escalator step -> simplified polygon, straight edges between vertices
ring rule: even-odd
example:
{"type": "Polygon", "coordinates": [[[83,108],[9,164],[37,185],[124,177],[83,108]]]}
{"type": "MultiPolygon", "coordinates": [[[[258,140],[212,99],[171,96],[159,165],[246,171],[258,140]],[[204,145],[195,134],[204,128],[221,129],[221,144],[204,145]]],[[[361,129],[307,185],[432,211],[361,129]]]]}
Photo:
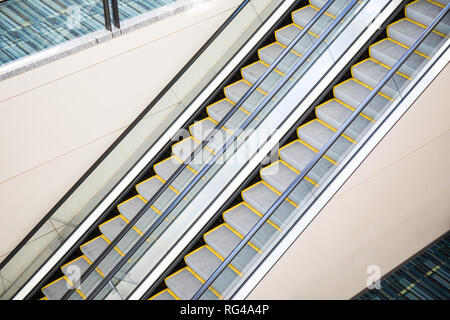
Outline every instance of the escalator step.
{"type": "MultiPolygon", "coordinates": [[[[313,159],[317,152],[310,146],[309,146],[304,142],[300,140],[297,140],[281,148],[279,152],[281,159],[293,167],[297,170],[301,172],[312,159],[313,159]]],[[[334,169],[335,162],[331,162],[329,158],[323,157],[311,170],[308,175],[312,180],[321,185],[322,179],[327,177],[328,172],[334,169]]]]}
{"type": "MultiPolygon", "coordinates": [[[[392,24],[387,28],[389,37],[409,47],[411,47],[414,43],[420,36],[425,30],[425,28],[414,22],[406,18],[398,21],[392,24]]],[[[418,51],[428,56],[433,56],[437,49],[440,45],[446,38],[440,35],[435,32],[429,34],[418,48],[418,51]]]]}
{"type": "MultiPolygon", "coordinates": [[[[280,160],[271,165],[264,168],[260,171],[261,178],[275,189],[281,193],[283,193],[295,179],[300,173],[300,172],[289,166],[285,162],[280,160]]],[[[307,178],[298,185],[291,193],[288,197],[295,203],[299,204],[300,207],[305,201],[309,200],[316,188],[315,184],[312,180],[307,178]]]]}
{"type": "MultiPolygon", "coordinates": [[[[336,98],[345,103],[351,107],[356,109],[364,100],[370,93],[372,89],[363,85],[356,80],[352,78],[334,87],[334,94],[336,98]]],[[[385,95],[377,94],[368,105],[364,108],[364,114],[365,114],[372,119],[377,120],[380,115],[387,109],[392,102],[385,95]]]]}
{"type": "MultiPolygon", "coordinates": [[[[355,65],[351,68],[353,77],[373,88],[377,86],[378,84],[383,78],[390,70],[386,67],[382,65],[375,60],[369,58],[355,65]]],[[[396,73],[383,87],[380,92],[394,99],[399,95],[399,92],[404,90],[411,82],[407,77],[403,76],[398,73],[396,73]]]]}
{"type": "MultiPolygon", "coordinates": [[[[319,119],[315,119],[302,126],[297,129],[297,134],[299,138],[318,150],[322,149],[325,145],[332,137],[336,130],[330,127],[319,119]]],[[[354,142],[345,136],[341,136],[329,149],[326,153],[327,156],[336,162],[341,162],[348,152],[353,148],[354,142]]]]}
{"type": "MultiPolygon", "coordinates": [[[[316,108],[316,114],[317,118],[328,124],[334,128],[340,128],[349,117],[354,109],[342,103],[336,99],[332,99],[321,105],[316,108]]],[[[366,131],[373,123],[370,119],[363,115],[359,115],[351,124],[344,133],[346,135],[354,141],[358,141],[366,131]]]]}
{"type": "MultiPolygon", "coordinates": [[[[440,12],[443,8],[430,1],[424,0],[418,0],[420,1],[415,1],[409,4],[405,7],[407,17],[422,24],[423,25],[428,26],[432,23],[434,19],[440,12]]],[[[446,15],[440,23],[436,26],[435,30],[440,32],[446,34],[450,33],[450,15],[446,15]]]]}

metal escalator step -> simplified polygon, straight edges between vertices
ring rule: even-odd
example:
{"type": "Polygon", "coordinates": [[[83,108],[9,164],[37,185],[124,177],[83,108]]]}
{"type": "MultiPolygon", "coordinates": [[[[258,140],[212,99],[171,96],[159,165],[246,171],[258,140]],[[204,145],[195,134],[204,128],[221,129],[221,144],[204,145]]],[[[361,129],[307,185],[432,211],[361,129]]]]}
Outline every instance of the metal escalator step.
{"type": "MultiPolygon", "coordinates": [[[[288,46],[301,31],[301,29],[293,24],[290,24],[280,29],[275,31],[276,40],[285,46],[288,46]]],[[[304,55],[317,39],[317,38],[309,32],[303,36],[294,47],[293,50],[299,54],[304,55]]]]}
{"type": "MultiPolygon", "coordinates": [[[[137,229],[144,233],[147,229],[159,216],[160,210],[164,210],[166,206],[168,206],[175,197],[176,195],[174,191],[168,188],[158,199],[138,220],[135,225],[137,229]]],[[[145,203],[145,199],[140,196],[135,196],[117,206],[118,210],[128,222],[132,220],[140,211],[144,207],[145,203]]],[[[144,188],[141,184],[139,190],[144,188]]],[[[145,180],[143,183],[146,184],[145,180]]]]}
{"type": "MultiPolygon", "coordinates": [[[[77,284],[79,281],[82,274],[88,269],[91,264],[84,256],[79,257],[73,260],[61,267],[63,274],[69,279],[74,279],[70,282],[77,284]]],[[[99,282],[103,279],[102,275],[95,271],[93,271],[88,278],[84,280],[79,290],[83,293],[84,296],[88,296],[99,282]]]]}
{"type": "MultiPolygon", "coordinates": [[[[106,238],[104,235],[97,237],[90,241],[80,246],[81,251],[90,261],[94,262],[100,255],[108,246],[110,242],[106,238]]],[[[97,267],[100,272],[105,275],[109,273],[115,265],[119,262],[122,257],[119,253],[116,248],[110,251],[106,257],[101,261],[97,267]]]]}
{"type": "MultiPolygon", "coordinates": [[[[320,150],[331,138],[334,135],[335,131],[325,125],[321,120],[315,119],[302,126],[297,129],[297,134],[300,139],[304,141],[315,149],[320,150]]],[[[341,135],[333,144],[328,150],[325,154],[326,155],[336,162],[341,162],[343,159],[353,147],[354,143],[348,139],[341,135]]]]}
{"type": "MultiPolygon", "coordinates": [[[[280,43],[275,42],[258,50],[259,58],[267,64],[272,65],[275,61],[278,58],[285,48],[280,43]]],[[[276,69],[285,74],[289,72],[295,64],[297,62],[302,58],[291,51],[288,53],[276,67],[276,69]]]]}
{"type": "MultiPolygon", "coordinates": [[[[218,123],[230,112],[234,105],[227,99],[223,99],[207,107],[207,114],[218,123]]],[[[248,116],[248,112],[242,108],[238,108],[231,117],[231,118],[226,121],[225,126],[228,130],[233,131],[239,128],[248,116]]]]}
{"type": "MultiPolygon", "coordinates": [[[[376,61],[372,59],[367,59],[355,65],[351,68],[353,77],[373,88],[375,88],[378,84],[383,78],[390,70],[376,61]]],[[[394,99],[409,85],[411,81],[406,77],[396,73],[383,87],[380,92],[394,99]]]]}
{"type": "MultiPolygon", "coordinates": [[[[69,290],[72,286],[71,281],[70,283],[65,275],[42,288],[41,290],[46,297],[50,300],[60,300],[69,290]]],[[[81,296],[79,291],[75,291],[72,295],[71,297],[78,300],[82,300],[85,299],[81,296]]]]}
{"type": "MultiPolygon", "coordinates": [[[[106,238],[110,241],[114,240],[123,228],[127,225],[127,221],[125,221],[121,216],[117,216],[103,223],[99,227],[100,231],[106,236],[106,238]]],[[[121,252],[125,253],[137,242],[141,235],[139,233],[136,229],[131,228],[122,238],[117,244],[116,246],[121,252]]]]}
{"type": "MultiPolygon", "coordinates": [[[[354,110],[340,102],[336,99],[332,99],[321,105],[316,108],[316,114],[317,118],[328,124],[332,127],[336,129],[340,128],[344,123],[350,116],[354,110]]],[[[344,134],[355,141],[359,141],[363,135],[371,126],[374,122],[370,120],[366,117],[359,115],[350,125],[345,131],[344,134]]]]}
{"type": "MultiPolygon", "coordinates": [[[[227,224],[223,224],[204,234],[204,239],[208,246],[210,247],[222,257],[227,257],[236,247],[242,239],[242,236],[233,231],[227,224]]],[[[252,244],[247,243],[234,259],[233,258],[232,265],[241,273],[253,260],[258,254],[258,252],[252,244]]]]}
{"type": "MultiPolygon", "coordinates": [[[[283,193],[301,172],[295,171],[287,166],[283,161],[278,161],[273,164],[264,168],[260,171],[262,179],[274,188],[281,193],[283,193]]],[[[304,179],[288,196],[290,199],[301,207],[304,202],[310,199],[310,198],[316,190],[315,191],[316,187],[313,182],[309,179],[304,179]]]]}
{"type": "Polygon", "coordinates": [[[445,6],[450,3],[450,0],[434,0],[434,2],[441,4],[443,6],[445,6]]]}
{"type": "MultiPolygon", "coordinates": [[[[301,172],[314,157],[318,153],[311,148],[313,147],[307,146],[303,141],[297,140],[281,148],[279,152],[281,159],[293,167],[297,170],[301,172]]],[[[321,184],[322,180],[326,178],[329,172],[333,170],[335,165],[329,159],[322,157],[311,170],[308,175],[315,183],[321,184]]]]}
{"type": "MultiPolygon", "coordinates": [[[[167,181],[182,163],[175,155],[171,157],[166,159],[154,165],[154,169],[158,176],[160,176],[163,180],[167,181]]],[[[183,170],[171,184],[176,190],[183,190],[188,183],[193,179],[196,174],[190,166],[188,166],[183,170]]],[[[168,197],[169,199],[172,197],[168,197]]]]}
{"type": "MultiPolygon", "coordinates": [[[[189,167],[198,172],[213,156],[214,149],[212,150],[206,146],[191,160],[189,158],[194,150],[202,143],[191,136],[183,140],[172,145],[172,153],[181,160],[189,163],[189,167]]],[[[182,190],[182,188],[177,190],[182,190]]]]}
{"type": "MultiPolygon", "coordinates": [[[[250,206],[254,208],[259,212],[264,215],[270,208],[275,201],[279,198],[280,194],[274,190],[270,188],[267,184],[261,181],[242,191],[242,197],[250,206]]],[[[270,217],[271,221],[280,228],[282,229],[285,223],[298,209],[290,202],[286,199],[276,210],[270,217]]]]}
{"type": "MultiPolygon", "coordinates": [[[[203,281],[198,278],[198,276],[193,273],[190,268],[186,267],[171,275],[164,280],[168,288],[178,297],[182,300],[190,300],[194,295],[200,288],[203,283],[203,281]]],[[[220,298],[209,288],[203,295],[201,299],[211,300],[215,300],[220,298]]]]}
{"type": "MultiPolygon", "coordinates": [[[[231,100],[235,105],[247,92],[250,88],[252,86],[244,80],[240,80],[224,88],[224,92],[227,98],[231,100]]],[[[242,106],[246,110],[250,113],[262,102],[266,95],[256,89],[245,101],[242,106]]]]}
{"type": "MultiPolygon", "coordinates": [[[[356,109],[364,100],[370,93],[371,89],[368,88],[359,83],[354,79],[352,78],[334,87],[334,94],[337,99],[356,109]]],[[[380,94],[377,94],[368,105],[364,108],[363,113],[372,119],[377,120],[384,112],[392,102],[384,96],[380,94]]]]}
{"type": "MultiPolygon", "coordinates": [[[[398,21],[388,26],[387,31],[389,37],[409,47],[411,47],[414,43],[421,35],[425,30],[425,28],[405,18],[398,21]]],[[[433,55],[440,46],[446,39],[440,35],[434,32],[429,34],[418,48],[417,52],[418,51],[430,57],[433,55]]]]}
{"type": "MultiPolygon", "coordinates": [[[[242,73],[242,77],[250,83],[253,84],[267,71],[268,67],[261,62],[262,61],[258,61],[254,63],[241,69],[242,73]]],[[[281,75],[276,69],[270,72],[270,73],[265,79],[265,80],[257,87],[266,92],[271,92],[274,87],[278,84],[283,77],[282,73],[281,75]]]]}
{"type": "MultiPolygon", "coordinates": [[[[224,259],[220,257],[215,253],[207,246],[203,246],[185,256],[185,261],[188,266],[198,275],[203,279],[208,279],[220,265],[224,259]]],[[[213,283],[212,287],[221,295],[226,292],[227,288],[233,284],[239,278],[239,274],[235,268],[234,270],[229,265],[213,283]]]]}
{"type": "MultiPolygon", "coordinates": [[[[198,141],[204,141],[207,137],[214,129],[216,127],[217,123],[210,118],[206,118],[202,120],[197,122],[189,126],[189,130],[192,136],[198,141]]],[[[219,151],[230,137],[230,133],[222,128],[214,134],[211,140],[204,146],[215,152],[219,151]]]]}
{"type": "Polygon", "coordinates": [[[177,298],[174,293],[169,289],[166,289],[162,291],[150,298],[149,300],[178,300],[178,296],[177,298]]]}
{"type": "MultiPolygon", "coordinates": [[[[396,43],[390,39],[386,38],[370,46],[369,51],[371,57],[392,68],[400,58],[405,54],[408,49],[396,43]]],[[[400,68],[398,71],[414,79],[414,77],[418,70],[420,70],[422,65],[428,61],[425,57],[415,52],[410,56],[400,68]]]]}
{"type": "MultiPolygon", "coordinates": [[[[244,236],[250,232],[251,228],[255,226],[261,218],[261,214],[257,213],[248,206],[245,202],[241,202],[241,203],[226,211],[225,211],[223,215],[224,221],[240,234],[244,236]]],[[[259,247],[262,251],[269,242],[278,232],[277,226],[269,219],[269,221],[265,222],[262,226],[252,238],[252,242],[258,249],[259,247]]]]}
{"type": "MultiPolygon", "coordinates": [[[[304,28],[312,19],[318,12],[319,10],[310,5],[309,5],[292,12],[293,21],[298,25],[304,28]]],[[[334,19],[327,14],[323,14],[319,19],[310,29],[311,32],[315,34],[320,36],[333,21],[334,19]]]]}
{"type": "MultiPolygon", "coordinates": [[[[432,23],[435,17],[442,11],[442,7],[430,1],[424,0],[419,0],[411,3],[406,6],[406,16],[412,20],[419,22],[423,25],[428,26],[432,23]]],[[[440,23],[436,26],[435,30],[447,35],[450,33],[450,15],[446,15],[440,23]]]]}
{"type": "MultiPolygon", "coordinates": [[[[349,4],[350,0],[342,0],[340,1],[335,1],[330,7],[327,11],[327,12],[331,14],[331,15],[338,16],[341,11],[349,4]]],[[[321,8],[326,4],[327,0],[310,0],[310,4],[320,9],[321,8]]]]}

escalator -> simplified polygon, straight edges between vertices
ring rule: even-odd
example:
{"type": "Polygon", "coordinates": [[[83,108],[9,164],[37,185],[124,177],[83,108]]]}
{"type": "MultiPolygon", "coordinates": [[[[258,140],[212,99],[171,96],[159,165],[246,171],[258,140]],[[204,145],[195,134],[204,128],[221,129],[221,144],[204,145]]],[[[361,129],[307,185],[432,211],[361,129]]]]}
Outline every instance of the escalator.
{"type": "MultiPolygon", "coordinates": [[[[414,43],[425,29],[448,3],[444,0],[439,3],[423,0],[406,4],[404,17],[388,25],[386,29],[386,37],[370,45],[367,57],[350,68],[351,77],[333,87],[333,97],[315,108],[315,118],[299,126],[292,141],[280,148],[278,161],[261,169],[258,181],[244,188],[239,197],[242,201],[223,212],[217,226],[206,232],[196,245],[196,249],[186,254],[181,268],[168,275],[150,300],[191,299],[203,284],[249,232],[307,165],[315,155],[330,139],[388,72],[414,43]]],[[[201,298],[214,299],[222,298],[222,293],[239,278],[255,256],[259,255],[275,235],[283,230],[279,227],[297,211],[292,207],[298,207],[318,187],[320,182],[343,160],[352,144],[357,144],[359,140],[381,116],[403,90],[410,84],[420,67],[430,59],[450,34],[450,16],[447,15],[431,34],[402,66],[365,109],[354,121],[311,171],[303,182],[285,200],[230,264],[222,272],[220,276],[201,298]]]]}
{"type": "MultiPolygon", "coordinates": [[[[334,39],[339,37],[339,26],[343,30],[364,8],[366,2],[311,0],[297,2],[277,25],[273,34],[267,36],[244,62],[241,69],[234,72],[219,94],[187,126],[190,135],[175,143],[141,175],[142,179],[124,196],[106,218],[97,223],[98,229],[87,236],[77,249],[62,259],[59,269],[46,278],[46,282],[36,288],[30,298],[46,300],[71,299],[123,299],[136,290],[143,278],[138,281],[131,276],[131,269],[135,273],[144,272],[145,259],[136,259],[137,252],[144,258],[149,248],[159,241],[163,243],[159,250],[164,251],[164,231],[177,222],[182,225],[186,208],[196,208],[192,201],[205,190],[200,187],[186,191],[197,178],[203,183],[218,175],[219,170],[205,170],[205,163],[212,164],[230,137],[242,141],[249,137],[241,134],[240,130],[250,117],[264,123],[301,77],[309,71],[315,59],[326,53],[334,39]],[[267,110],[259,109],[264,104],[268,105],[267,110]]],[[[250,183],[240,186],[241,192],[227,202],[231,206],[224,208],[222,216],[208,223],[210,228],[189,245],[190,251],[164,272],[165,277],[160,284],[155,283],[146,294],[154,299],[191,299],[198,290],[284,192],[392,68],[445,6],[448,1],[417,0],[404,3],[389,19],[389,26],[367,45],[368,52],[358,54],[358,60],[315,108],[314,112],[306,115],[293,134],[284,137],[278,160],[260,170],[258,179],[255,173],[250,183]]],[[[262,255],[271,241],[282,234],[295,212],[314,196],[348,154],[415,78],[419,71],[435,54],[450,33],[450,21],[448,15],[432,32],[332,146],[270,218],[202,296],[203,300],[226,298],[231,286],[243,277],[255,259],[262,255]]],[[[171,235],[173,242],[187,231],[179,228],[180,234],[171,235]]]]}
{"type": "MultiPolygon", "coordinates": [[[[83,274],[108,246],[117,235],[136,215],[174,173],[192,151],[200,145],[205,136],[205,132],[210,131],[227,115],[233,107],[268,68],[325,4],[327,1],[312,0],[307,6],[302,0],[300,7],[288,14],[286,18],[266,43],[256,50],[256,54],[250,59],[251,63],[241,68],[239,80],[225,86],[221,95],[223,98],[207,106],[204,113],[206,117],[195,122],[188,127],[190,136],[172,145],[170,156],[157,162],[147,174],[148,178],[136,184],[134,195],[122,201],[117,207],[117,214],[99,225],[97,235],[80,245],[80,256],[75,257],[61,266],[62,275],[42,287],[43,299],[61,299],[73,284],[70,280],[72,270],[76,269],[83,274]]],[[[324,15],[322,20],[308,31],[308,37],[303,38],[278,66],[256,90],[250,98],[235,113],[228,123],[228,127],[222,127],[224,137],[231,134],[254,110],[267,94],[302,56],[319,35],[349,1],[337,1],[324,15]]],[[[132,229],[132,235],[128,234],[129,241],[121,241],[119,245],[115,246],[110,260],[104,260],[96,268],[96,277],[88,284],[84,286],[85,292],[78,290],[73,294],[73,298],[85,299],[87,294],[104,275],[109,273],[115,261],[119,260],[131,245],[130,243],[143,235],[143,233],[164,211],[168,203],[177,197],[187,184],[198,172],[201,165],[189,164],[179,177],[164,192],[165,201],[157,202],[151,206],[151,210],[132,229]]],[[[211,158],[215,151],[206,145],[199,157],[194,158],[192,162],[199,158],[201,163],[211,158]]],[[[215,147],[220,148],[218,142],[215,147]]]]}

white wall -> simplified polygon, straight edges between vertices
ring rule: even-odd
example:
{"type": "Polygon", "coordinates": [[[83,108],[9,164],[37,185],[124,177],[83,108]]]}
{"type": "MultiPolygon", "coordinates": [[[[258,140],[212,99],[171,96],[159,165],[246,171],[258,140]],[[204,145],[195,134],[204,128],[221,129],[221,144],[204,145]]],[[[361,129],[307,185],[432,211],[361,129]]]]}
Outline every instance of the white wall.
{"type": "Polygon", "coordinates": [[[450,150],[450,117],[448,84],[450,80],[450,65],[444,69],[371,153],[306,229],[279,260],[248,297],[248,299],[349,299],[365,288],[368,275],[367,266],[378,265],[384,275],[450,229],[450,170],[449,166],[450,150]]]}
{"type": "Polygon", "coordinates": [[[120,37],[0,82],[0,260],[0,262],[68,190],[186,63],[241,2],[240,0],[212,0],[203,4],[120,37]]]}

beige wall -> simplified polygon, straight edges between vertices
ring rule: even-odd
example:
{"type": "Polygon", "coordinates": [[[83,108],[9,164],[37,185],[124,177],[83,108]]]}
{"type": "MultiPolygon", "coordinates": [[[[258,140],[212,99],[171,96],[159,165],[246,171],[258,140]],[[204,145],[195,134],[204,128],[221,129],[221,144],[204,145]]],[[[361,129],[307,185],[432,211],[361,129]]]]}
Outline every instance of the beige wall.
{"type": "Polygon", "coordinates": [[[151,101],[214,32],[242,1],[238,0],[225,1],[213,0],[120,37],[0,82],[0,222],[0,262],[68,190],[131,122],[151,101]]]}
{"type": "Polygon", "coordinates": [[[368,265],[378,265],[385,274],[447,231],[450,227],[450,119],[449,99],[450,65],[444,69],[360,166],[252,292],[247,299],[349,299],[365,288],[368,276],[366,272],[368,265]]]}

